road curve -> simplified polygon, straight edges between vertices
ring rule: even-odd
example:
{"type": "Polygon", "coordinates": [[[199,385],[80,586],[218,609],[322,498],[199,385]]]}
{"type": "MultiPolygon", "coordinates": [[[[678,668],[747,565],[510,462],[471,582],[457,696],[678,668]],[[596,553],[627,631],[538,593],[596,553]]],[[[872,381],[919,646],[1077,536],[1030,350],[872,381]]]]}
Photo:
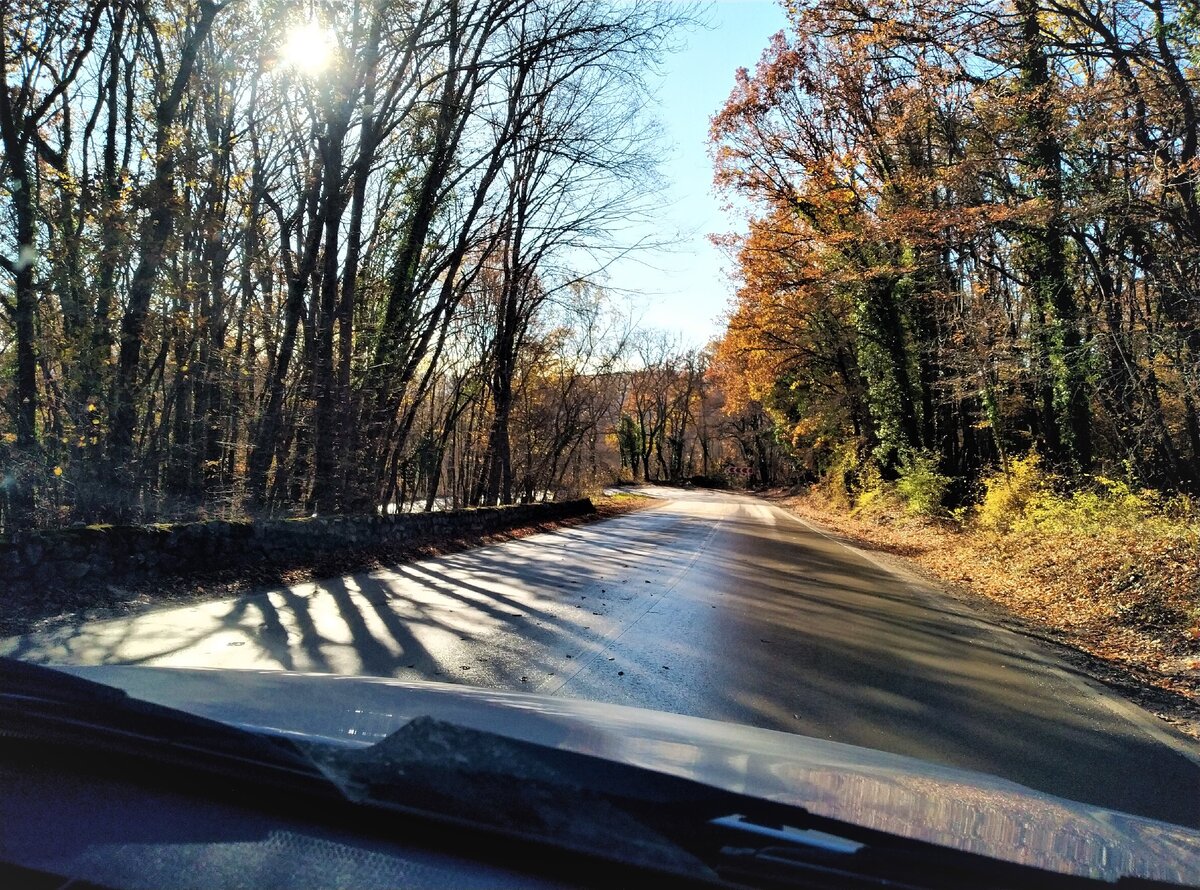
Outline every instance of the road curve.
{"type": "Polygon", "coordinates": [[[428,679],[592,699],[738,722],[865,746],[998,775],[1064,797],[1200,827],[1200,756],[1153,717],[1080,676],[1039,644],[972,615],[962,604],[824,535],[781,509],[747,496],[662,489],[663,504],[639,513],[398,567],[189,607],[173,608],[0,641],[0,652],[34,661],[285,669],[428,679]]]}

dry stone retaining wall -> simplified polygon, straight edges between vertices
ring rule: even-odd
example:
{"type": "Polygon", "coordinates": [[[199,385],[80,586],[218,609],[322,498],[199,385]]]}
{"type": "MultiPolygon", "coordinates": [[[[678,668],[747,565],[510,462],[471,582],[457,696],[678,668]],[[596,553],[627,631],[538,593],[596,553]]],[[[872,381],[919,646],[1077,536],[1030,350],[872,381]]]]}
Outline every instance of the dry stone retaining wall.
{"type": "Polygon", "coordinates": [[[303,565],[340,552],[365,551],[483,536],[535,524],[577,517],[596,512],[589,499],[562,502],[390,516],[338,516],[279,520],[215,521],[141,526],[93,526],[66,529],[22,531],[0,541],[0,589],[13,584],[51,586],[108,583],[121,584],[244,566],[284,567],[303,565]]]}

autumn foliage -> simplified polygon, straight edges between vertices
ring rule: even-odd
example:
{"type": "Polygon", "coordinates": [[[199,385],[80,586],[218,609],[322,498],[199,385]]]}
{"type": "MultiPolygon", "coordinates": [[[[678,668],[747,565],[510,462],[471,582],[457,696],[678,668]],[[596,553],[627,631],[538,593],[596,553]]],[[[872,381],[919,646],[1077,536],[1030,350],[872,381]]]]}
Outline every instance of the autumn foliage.
{"type": "Polygon", "coordinates": [[[1199,29],[1194,5],[1145,0],[1006,0],[1002,3],[889,0],[825,0],[787,4],[791,27],[771,40],[754,72],[742,70],[726,105],[712,118],[711,147],[718,187],[747,215],[744,232],[720,239],[736,263],[739,285],[715,359],[740,410],[759,405],[806,474],[825,482],[794,497],[794,507],[868,543],[915,559],[932,574],[988,595],[1060,639],[1174,692],[1200,692],[1200,526],[1193,498],[1200,489],[1200,212],[1199,29]]]}
{"type": "Polygon", "coordinates": [[[892,480],[919,464],[946,478],[945,507],[979,500],[982,479],[1035,452],[1064,487],[1094,486],[1096,472],[1167,492],[1200,490],[1200,426],[1196,406],[1200,376],[1200,221],[1196,59],[1200,40],[1187,6],[1122,0],[1101,6],[1070,0],[1011,0],[1002,4],[850,0],[789,3],[790,29],[774,37],[754,72],[741,70],[727,104],[712,118],[711,141],[717,185],[747,217],[745,233],[722,239],[736,261],[740,280],[716,365],[741,369],[746,383],[731,395],[763,406],[804,467],[816,474],[877,472],[892,480]]]}

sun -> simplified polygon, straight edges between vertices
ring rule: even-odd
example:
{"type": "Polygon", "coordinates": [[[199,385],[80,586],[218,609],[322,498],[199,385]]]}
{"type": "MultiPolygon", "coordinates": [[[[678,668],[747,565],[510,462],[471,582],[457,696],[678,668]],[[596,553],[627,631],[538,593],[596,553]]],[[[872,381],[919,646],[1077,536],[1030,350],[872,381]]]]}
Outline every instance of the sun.
{"type": "Polygon", "coordinates": [[[286,65],[304,73],[315,74],[325,70],[333,61],[336,46],[333,33],[315,20],[293,27],[288,31],[280,51],[281,61],[286,65]]]}

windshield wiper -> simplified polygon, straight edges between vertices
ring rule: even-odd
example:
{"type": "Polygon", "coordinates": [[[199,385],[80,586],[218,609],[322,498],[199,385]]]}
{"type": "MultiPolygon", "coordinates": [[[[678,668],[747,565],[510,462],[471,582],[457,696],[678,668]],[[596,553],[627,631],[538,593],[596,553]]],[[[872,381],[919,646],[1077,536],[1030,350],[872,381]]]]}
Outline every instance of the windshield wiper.
{"type": "Polygon", "coordinates": [[[0,739],[75,746],[85,743],[89,749],[142,757],[238,776],[252,768],[258,780],[285,785],[292,789],[307,785],[327,793],[336,790],[302,750],[286,738],[265,735],[131,697],[122,690],[56,670],[0,656],[0,739]]]}
{"type": "Polygon", "coordinates": [[[352,799],[378,807],[422,810],[492,828],[507,835],[588,853],[614,856],[625,863],[662,870],[693,880],[759,887],[888,887],[897,890],[1022,887],[1073,888],[1171,886],[1134,879],[1111,882],[1059,873],[948,848],[820,816],[799,807],[769,802],[653,771],[466,728],[421,716],[370,748],[313,747],[309,754],[352,799]]]}
{"type": "Polygon", "coordinates": [[[111,751],[235,778],[242,787],[272,786],[296,797],[332,800],[340,805],[320,811],[322,819],[347,819],[349,807],[367,814],[373,831],[395,833],[379,815],[390,813],[411,824],[440,826],[553,849],[702,884],[779,887],[989,888],[1034,885],[1053,888],[1166,887],[1170,885],[1128,878],[1115,883],[1061,874],[894,835],[810,813],[802,808],[753,798],[654,771],[419,717],[374,745],[361,748],[261,734],[133,698],[121,690],[49,669],[0,657],[0,739],[56,742],[79,749],[111,751]]]}
{"type": "Polygon", "coordinates": [[[750,817],[737,813],[709,821],[721,846],[717,869],[724,878],[755,886],[823,888],[866,888],[887,887],[891,890],[930,890],[936,888],[1046,887],[1067,890],[1078,888],[1114,887],[1123,890],[1177,889],[1180,885],[1128,876],[1112,881],[1058,873],[931,844],[810,815],[801,822],[812,827],[800,828],[786,822],[750,817]]]}

